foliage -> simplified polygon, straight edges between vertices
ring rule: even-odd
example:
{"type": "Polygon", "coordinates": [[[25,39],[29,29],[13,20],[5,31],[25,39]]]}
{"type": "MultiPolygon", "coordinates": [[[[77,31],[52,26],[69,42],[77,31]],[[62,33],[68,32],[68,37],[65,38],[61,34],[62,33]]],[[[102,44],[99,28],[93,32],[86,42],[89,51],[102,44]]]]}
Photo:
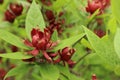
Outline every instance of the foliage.
{"type": "Polygon", "coordinates": [[[0,0],[0,46],[1,44],[0,51],[0,80],[58,80],[120,80],[120,43],[120,14],[119,8],[120,0],[0,0]]]}

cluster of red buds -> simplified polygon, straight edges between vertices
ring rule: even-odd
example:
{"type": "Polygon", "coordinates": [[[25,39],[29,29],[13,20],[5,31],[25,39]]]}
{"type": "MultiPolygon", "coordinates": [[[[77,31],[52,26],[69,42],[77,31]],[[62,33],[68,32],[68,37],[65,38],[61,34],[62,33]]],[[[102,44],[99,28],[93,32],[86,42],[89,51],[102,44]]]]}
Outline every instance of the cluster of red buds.
{"type": "Polygon", "coordinates": [[[106,34],[106,32],[100,29],[96,30],[94,30],[94,33],[101,38],[106,34]]]}
{"type": "Polygon", "coordinates": [[[97,78],[95,74],[92,75],[92,80],[97,80],[97,78]]]}
{"type": "Polygon", "coordinates": [[[0,0],[0,4],[4,3],[3,2],[3,0],[0,0]]]}
{"type": "Polygon", "coordinates": [[[56,16],[55,15],[53,11],[51,10],[46,10],[45,14],[48,22],[49,22],[49,26],[48,27],[51,31],[52,34],[55,29],[57,30],[60,35],[63,31],[61,25],[62,27],[62,23],[63,25],[65,21],[64,19],[61,19],[61,16],[65,13],[61,12],[56,16]]]}
{"type": "Polygon", "coordinates": [[[23,6],[16,3],[10,3],[9,7],[10,8],[6,10],[5,15],[5,20],[10,22],[13,23],[16,17],[21,15],[21,14],[23,10],[23,6]]]}
{"type": "Polygon", "coordinates": [[[90,13],[91,14],[93,14],[98,8],[99,10],[99,14],[102,14],[105,8],[109,5],[110,5],[110,0],[91,0],[93,1],[88,0],[88,6],[86,7],[86,11],[90,13]]]}
{"type": "Polygon", "coordinates": [[[45,32],[43,32],[38,29],[33,28],[31,32],[32,41],[31,42],[28,40],[24,40],[25,45],[30,46],[28,47],[33,47],[34,49],[30,51],[27,52],[27,53],[32,55],[34,56],[33,58],[26,60],[23,61],[30,61],[30,62],[35,60],[36,59],[35,57],[41,55],[38,53],[42,53],[43,56],[41,57],[41,61],[42,59],[47,61],[48,62],[56,63],[60,63],[61,61],[65,64],[66,61],[70,66],[74,65],[74,63],[71,59],[72,55],[74,54],[75,50],[68,47],[63,48],[62,50],[58,50],[57,52],[51,52],[49,51],[58,44],[58,41],[54,42],[51,40],[51,35],[52,35],[50,31],[48,30],[50,29],[45,28],[44,31],[45,32]]]}

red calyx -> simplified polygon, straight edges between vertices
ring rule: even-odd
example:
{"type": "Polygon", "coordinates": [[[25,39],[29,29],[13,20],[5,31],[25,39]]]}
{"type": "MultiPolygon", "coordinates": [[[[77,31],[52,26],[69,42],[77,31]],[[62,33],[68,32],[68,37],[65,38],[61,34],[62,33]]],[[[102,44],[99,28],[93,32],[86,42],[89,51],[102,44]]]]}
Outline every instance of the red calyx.
{"type": "Polygon", "coordinates": [[[13,13],[8,10],[5,12],[5,20],[6,20],[12,23],[13,21],[14,23],[14,20],[16,17],[13,13]]]}
{"type": "Polygon", "coordinates": [[[23,10],[23,6],[18,4],[12,3],[11,3],[9,7],[10,7],[11,11],[17,16],[21,15],[21,14],[23,10]]]}

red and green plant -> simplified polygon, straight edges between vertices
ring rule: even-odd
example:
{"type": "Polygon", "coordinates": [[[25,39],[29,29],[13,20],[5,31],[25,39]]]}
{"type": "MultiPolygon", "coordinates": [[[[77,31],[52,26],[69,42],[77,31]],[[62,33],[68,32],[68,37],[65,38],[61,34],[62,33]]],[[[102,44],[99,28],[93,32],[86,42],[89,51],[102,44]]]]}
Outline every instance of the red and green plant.
{"type": "Polygon", "coordinates": [[[120,15],[119,8],[120,0],[63,0],[0,0],[0,80],[120,80],[120,50],[120,37],[119,39],[120,34],[120,30],[119,26],[120,20],[120,15]]]}

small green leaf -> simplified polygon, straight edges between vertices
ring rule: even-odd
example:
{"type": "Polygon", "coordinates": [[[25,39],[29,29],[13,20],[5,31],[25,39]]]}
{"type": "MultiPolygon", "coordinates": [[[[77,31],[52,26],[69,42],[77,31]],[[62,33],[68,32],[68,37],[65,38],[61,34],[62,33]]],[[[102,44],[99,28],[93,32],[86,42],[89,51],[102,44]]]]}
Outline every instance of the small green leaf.
{"type": "Polygon", "coordinates": [[[88,29],[84,27],[83,27],[85,31],[87,37],[94,50],[97,52],[95,53],[101,57],[101,59],[102,59],[112,66],[120,65],[120,60],[117,55],[114,49],[113,43],[109,41],[111,40],[107,39],[105,40],[104,38],[104,41],[97,36],[91,31],[88,29]]]}
{"type": "Polygon", "coordinates": [[[115,50],[119,57],[120,57],[120,28],[117,28],[117,30],[114,40],[114,44],[115,50]]]}
{"type": "Polygon", "coordinates": [[[31,35],[30,34],[32,29],[36,27],[39,27],[42,31],[45,27],[45,25],[43,17],[38,5],[34,2],[36,1],[34,0],[33,1],[27,14],[26,21],[26,25],[25,23],[26,27],[27,28],[25,28],[29,39],[31,39],[31,35]]]}
{"type": "Polygon", "coordinates": [[[57,46],[52,50],[55,51],[56,51],[63,48],[67,46],[71,46],[81,39],[85,34],[83,33],[81,34],[80,34],[76,36],[63,40],[57,45],[59,46],[57,46]]]}
{"type": "Polygon", "coordinates": [[[4,80],[9,77],[14,76],[20,76],[18,75],[26,73],[29,69],[29,65],[21,65],[19,66],[18,66],[12,69],[5,75],[4,80]]]}
{"type": "Polygon", "coordinates": [[[120,12],[119,7],[120,9],[119,4],[120,6],[120,0],[111,0],[111,4],[112,12],[114,15],[117,21],[120,23],[120,12]]]}
{"type": "Polygon", "coordinates": [[[12,26],[9,22],[5,21],[1,22],[0,23],[0,28],[6,28],[12,26]]]}
{"type": "Polygon", "coordinates": [[[53,40],[51,41],[55,41],[54,42],[58,40],[58,34],[57,30],[55,30],[52,35],[51,39],[53,40]]]}
{"type": "Polygon", "coordinates": [[[21,52],[17,52],[13,53],[8,53],[0,54],[0,57],[8,58],[13,59],[28,59],[33,57],[33,56],[26,54],[25,54],[21,52]]]}
{"type": "Polygon", "coordinates": [[[30,49],[26,46],[25,46],[22,40],[23,39],[21,39],[13,34],[4,30],[0,30],[0,38],[11,44],[23,49],[30,49]]]}
{"type": "Polygon", "coordinates": [[[40,68],[39,69],[41,74],[44,79],[49,80],[57,80],[59,77],[59,71],[55,65],[51,64],[41,64],[40,68]]]}

